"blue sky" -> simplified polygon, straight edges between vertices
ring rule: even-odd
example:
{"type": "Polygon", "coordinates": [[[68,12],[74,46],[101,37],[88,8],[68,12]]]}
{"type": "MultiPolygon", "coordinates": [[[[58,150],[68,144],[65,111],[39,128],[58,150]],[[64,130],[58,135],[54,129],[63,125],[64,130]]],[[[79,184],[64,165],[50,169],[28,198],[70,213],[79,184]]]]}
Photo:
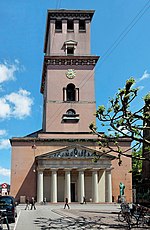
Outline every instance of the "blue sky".
{"type": "Polygon", "coordinates": [[[126,80],[132,76],[137,80],[136,86],[140,87],[139,95],[137,101],[134,105],[135,109],[142,106],[142,97],[150,91],[150,31],[149,27],[150,17],[150,0],[78,0],[74,1],[68,0],[32,0],[28,1],[12,0],[1,1],[0,2],[0,183],[6,182],[10,184],[11,152],[9,139],[13,137],[21,137],[40,129],[42,126],[42,96],[40,92],[41,76],[44,56],[43,51],[46,21],[47,9],[57,9],[61,8],[70,9],[93,9],[95,12],[92,22],[91,35],[91,54],[99,55],[101,57],[96,67],[95,76],[96,101],[98,105],[102,104],[107,105],[108,99],[114,96],[119,87],[123,87],[126,80]]]}

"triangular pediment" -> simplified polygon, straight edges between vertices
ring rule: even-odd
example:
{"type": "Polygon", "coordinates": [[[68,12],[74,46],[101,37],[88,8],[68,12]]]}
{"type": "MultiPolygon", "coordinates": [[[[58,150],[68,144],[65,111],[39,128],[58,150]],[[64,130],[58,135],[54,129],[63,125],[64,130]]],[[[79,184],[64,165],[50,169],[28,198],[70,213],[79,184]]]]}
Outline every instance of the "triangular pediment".
{"type": "Polygon", "coordinates": [[[100,159],[108,159],[113,160],[115,157],[108,154],[105,154],[105,155],[100,152],[93,149],[88,148],[83,146],[77,145],[71,145],[73,146],[64,147],[66,148],[61,148],[61,149],[49,152],[46,153],[37,157],[37,159],[53,159],[60,158],[58,159],[65,158],[89,158],[100,157],[100,159]]]}

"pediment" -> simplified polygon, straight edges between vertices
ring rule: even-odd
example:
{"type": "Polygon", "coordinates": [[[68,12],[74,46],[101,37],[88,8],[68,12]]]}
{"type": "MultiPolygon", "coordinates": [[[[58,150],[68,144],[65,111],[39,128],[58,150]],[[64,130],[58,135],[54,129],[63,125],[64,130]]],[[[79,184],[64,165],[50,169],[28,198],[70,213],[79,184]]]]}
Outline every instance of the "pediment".
{"type": "Polygon", "coordinates": [[[64,43],[66,45],[77,45],[77,42],[73,40],[69,40],[64,43]]]}
{"type": "Polygon", "coordinates": [[[98,157],[100,156],[100,160],[101,159],[113,160],[115,157],[108,154],[105,155],[100,152],[93,149],[88,148],[83,146],[75,145],[74,146],[70,146],[63,148],[60,149],[55,151],[49,152],[46,153],[37,157],[37,159],[52,159],[71,158],[80,158],[84,159],[98,157]]]}

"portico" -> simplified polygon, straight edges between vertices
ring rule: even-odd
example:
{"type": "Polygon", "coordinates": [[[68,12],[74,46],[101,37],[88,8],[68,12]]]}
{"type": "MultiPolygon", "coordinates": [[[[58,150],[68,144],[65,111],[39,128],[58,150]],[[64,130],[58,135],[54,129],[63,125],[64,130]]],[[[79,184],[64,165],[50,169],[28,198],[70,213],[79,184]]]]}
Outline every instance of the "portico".
{"type": "Polygon", "coordinates": [[[41,203],[46,196],[47,201],[54,203],[63,202],[67,196],[69,202],[77,202],[82,203],[84,195],[86,197],[87,201],[91,201],[96,203],[101,202],[112,202],[112,193],[111,172],[112,168],[111,165],[111,161],[113,157],[108,155],[102,158],[98,163],[94,163],[93,160],[94,155],[97,156],[98,152],[82,147],[71,146],[73,147],[67,147],[57,151],[45,154],[36,158],[37,164],[37,201],[41,203]]]}

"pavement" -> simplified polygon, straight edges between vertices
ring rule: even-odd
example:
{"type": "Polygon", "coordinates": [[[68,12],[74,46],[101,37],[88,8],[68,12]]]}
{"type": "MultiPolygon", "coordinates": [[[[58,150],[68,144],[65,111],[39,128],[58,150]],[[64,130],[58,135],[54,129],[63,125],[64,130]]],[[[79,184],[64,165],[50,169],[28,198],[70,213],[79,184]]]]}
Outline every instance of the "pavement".
{"type": "MultiPolygon", "coordinates": [[[[124,222],[119,222],[118,217],[118,213],[120,210],[120,205],[115,203],[111,204],[97,204],[89,203],[85,204],[71,203],[69,208],[64,209],[64,203],[60,203],[54,204],[48,203],[45,205],[36,204],[36,210],[25,210],[25,205],[17,205],[17,218],[15,224],[10,224],[10,230],[36,230],[61,229],[65,230],[70,229],[70,230],[75,229],[73,230],[92,229],[90,230],[101,229],[111,230],[118,229],[122,230],[124,229],[128,229],[128,225],[124,222]]],[[[143,227],[139,230],[146,229],[150,229],[146,227],[143,227]]],[[[140,228],[131,228],[135,230],[140,228]]],[[[6,229],[8,228],[3,228],[6,229]]]]}

